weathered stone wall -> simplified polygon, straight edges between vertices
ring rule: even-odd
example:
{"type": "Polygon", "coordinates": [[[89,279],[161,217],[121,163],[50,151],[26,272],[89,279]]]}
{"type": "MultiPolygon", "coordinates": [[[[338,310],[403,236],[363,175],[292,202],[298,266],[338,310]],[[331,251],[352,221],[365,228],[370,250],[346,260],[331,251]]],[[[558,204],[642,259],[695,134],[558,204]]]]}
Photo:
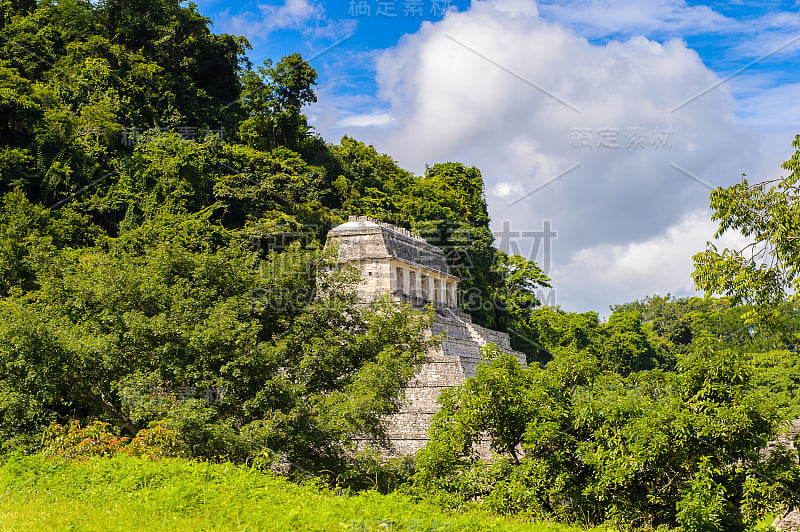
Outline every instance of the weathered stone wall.
{"type": "Polygon", "coordinates": [[[367,301],[380,297],[383,294],[390,292],[391,288],[390,265],[384,260],[363,260],[353,264],[361,268],[361,274],[364,281],[356,287],[357,293],[362,300],[367,301]]]}
{"type": "MultiPolygon", "coordinates": [[[[383,450],[390,455],[414,454],[428,442],[428,431],[433,415],[440,409],[437,400],[442,390],[462,384],[467,378],[475,376],[477,366],[482,362],[481,347],[491,342],[504,352],[513,354],[526,366],[525,355],[512,351],[508,334],[487,329],[472,323],[469,315],[457,308],[456,292],[459,279],[451,274],[443,252],[420,237],[402,229],[364,217],[350,217],[348,222],[334,228],[328,233],[328,243],[338,245],[338,263],[359,267],[363,282],[356,288],[360,298],[368,302],[389,293],[397,300],[421,307],[430,303],[434,304],[437,314],[429,334],[443,334],[443,343],[429,354],[429,359],[411,381],[405,391],[405,400],[401,412],[386,418],[392,449],[383,450]]],[[[481,454],[488,455],[488,447],[485,441],[477,447],[481,454]]]]}
{"type": "MultiPolygon", "coordinates": [[[[800,434],[800,419],[795,419],[790,424],[787,429],[781,432],[774,441],[770,442],[765,450],[769,454],[779,443],[791,449],[795,449],[794,442],[795,438],[800,434]]],[[[772,525],[778,530],[789,532],[800,532],[800,511],[795,509],[791,511],[778,516],[772,525]]]]}
{"type": "MultiPolygon", "coordinates": [[[[487,329],[475,324],[467,317],[449,313],[438,313],[431,329],[432,334],[444,333],[442,345],[429,354],[430,359],[410,382],[405,391],[405,402],[400,412],[387,418],[388,431],[393,447],[389,453],[395,455],[415,453],[429,441],[428,432],[433,415],[439,411],[437,400],[442,390],[462,384],[467,378],[475,376],[477,367],[482,361],[480,348],[488,343],[493,343],[501,350],[515,355],[523,366],[527,364],[524,354],[511,350],[508,334],[487,329]]],[[[484,442],[480,450],[481,454],[487,454],[488,450],[484,442]]]]}
{"type": "Polygon", "coordinates": [[[409,231],[363,217],[351,217],[349,221],[334,228],[328,234],[327,245],[336,245],[338,249],[338,263],[357,266],[362,271],[362,282],[357,288],[359,296],[367,302],[389,293],[398,299],[409,298],[419,304],[428,303],[453,307],[457,305],[456,297],[458,278],[451,274],[443,252],[409,231]]]}
{"type": "Polygon", "coordinates": [[[788,532],[800,532],[800,512],[797,510],[793,510],[787,514],[779,515],[772,524],[772,526],[781,531],[788,532]]]}

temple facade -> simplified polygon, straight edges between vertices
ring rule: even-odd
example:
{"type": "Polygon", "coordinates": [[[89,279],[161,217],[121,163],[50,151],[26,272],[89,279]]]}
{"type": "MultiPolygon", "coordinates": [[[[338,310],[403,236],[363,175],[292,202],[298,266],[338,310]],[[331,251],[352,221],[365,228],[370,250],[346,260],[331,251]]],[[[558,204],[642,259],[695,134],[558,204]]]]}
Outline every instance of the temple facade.
{"type": "MultiPolygon", "coordinates": [[[[428,442],[428,431],[433,415],[439,410],[438,397],[442,390],[462,384],[466,378],[474,376],[478,365],[483,361],[480,348],[491,342],[502,351],[515,355],[522,365],[526,365],[526,356],[511,349],[509,334],[484,328],[472,322],[470,316],[459,308],[457,290],[459,279],[451,273],[442,250],[429,244],[419,236],[401,228],[364,217],[353,216],[345,223],[334,228],[329,232],[326,245],[338,247],[338,266],[351,265],[360,269],[362,281],[357,290],[361,300],[370,301],[389,293],[395,300],[421,307],[433,304],[436,310],[436,318],[427,334],[443,334],[442,345],[431,350],[428,360],[410,382],[404,392],[405,400],[401,411],[386,420],[392,448],[384,451],[390,455],[413,454],[428,442]]],[[[482,455],[489,452],[485,443],[478,448],[482,455]]]]}
{"type": "Polygon", "coordinates": [[[437,306],[457,307],[457,286],[459,279],[451,274],[443,252],[410,231],[364,217],[352,216],[347,222],[332,229],[328,234],[327,243],[338,245],[339,264],[356,266],[361,270],[363,281],[358,288],[359,297],[367,301],[388,292],[398,299],[410,301],[418,305],[433,303],[437,306]]]}

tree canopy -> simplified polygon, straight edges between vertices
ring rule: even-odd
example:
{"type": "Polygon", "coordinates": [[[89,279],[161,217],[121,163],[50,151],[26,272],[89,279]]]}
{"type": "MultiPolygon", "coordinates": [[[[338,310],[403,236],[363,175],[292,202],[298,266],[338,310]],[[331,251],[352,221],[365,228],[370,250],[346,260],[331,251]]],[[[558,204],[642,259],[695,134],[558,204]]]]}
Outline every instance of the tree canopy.
{"type": "Polygon", "coordinates": [[[728,294],[737,303],[753,304],[753,315],[774,324],[785,301],[795,302],[800,284],[800,246],[797,239],[800,221],[800,200],[797,183],[800,178],[800,135],[796,135],[792,145],[797,150],[781,167],[789,173],[784,177],[751,185],[744,177],[738,185],[716,189],[711,195],[712,219],[720,223],[715,237],[729,231],[737,231],[751,241],[742,250],[720,249],[710,243],[705,251],[695,256],[695,270],[693,276],[697,285],[708,293],[728,294]]]}
{"type": "Polygon", "coordinates": [[[321,249],[327,230],[351,214],[368,215],[412,229],[444,248],[453,270],[465,278],[460,302],[481,323],[503,328],[521,311],[538,305],[531,291],[548,280],[535,264],[501,254],[494,248],[480,171],[456,162],[435,164],[421,177],[402,169],[388,156],[347,136],[334,145],[313,134],[302,108],[315,101],[316,71],[297,53],[253,69],[245,54],[250,45],[243,37],[214,34],[196,6],[175,1],[42,2],[8,2],[2,5],[0,57],[0,408],[2,448],[37,447],[42,429],[52,422],[103,420],[132,435],[153,424],[169,424],[186,443],[190,456],[247,459],[267,453],[311,469],[344,471],[358,440],[386,444],[382,416],[398,409],[402,389],[424,358],[431,341],[423,337],[428,317],[386,301],[366,308],[355,304],[353,271],[327,275],[328,262],[321,249]]]}
{"type": "Polygon", "coordinates": [[[797,503],[799,473],[787,451],[764,457],[758,452],[788,416],[800,414],[797,293],[798,272],[796,180],[800,177],[800,135],[784,179],[752,186],[745,182],[711,194],[719,231],[738,230],[755,241],[740,252],[710,248],[696,257],[698,286],[723,298],[653,297],[616,306],[604,323],[596,312],[573,313],[541,305],[535,291],[552,283],[535,262],[499,251],[494,245],[481,171],[459,162],[435,162],[418,177],[372,147],[348,136],[333,144],[316,134],[302,111],[315,100],[316,70],[297,53],[252,68],[244,37],[214,33],[195,5],[173,0],[36,1],[10,0],[0,4],[0,388],[0,450],[42,448],[42,434],[62,434],[52,422],[138,435],[168,432],[180,439],[189,457],[291,465],[342,479],[358,477],[360,467],[387,474],[377,461],[358,452],[360,443],[387,444],[383,416],[399,410],[403,390],[437,339],[426,336],[431,316],[386,299],[365,306],[355,299],[356,270],[334,268],[322,245],[328,230],[351,215],[365,215],[415,231],[444,251],[453,273],[461,278],[458,303],[479,324],[511,333],[514,347],[528,354],[528,368],[488,346],[476,377],[444,394],[429,446],[418,455],[413,488],[457,507],[473,504],[550,519],[706,530],[742,530],[782,502],[797,503]],[[477,460],[472,445],[481,441],[497,455],[492,462],[477,460]]]}

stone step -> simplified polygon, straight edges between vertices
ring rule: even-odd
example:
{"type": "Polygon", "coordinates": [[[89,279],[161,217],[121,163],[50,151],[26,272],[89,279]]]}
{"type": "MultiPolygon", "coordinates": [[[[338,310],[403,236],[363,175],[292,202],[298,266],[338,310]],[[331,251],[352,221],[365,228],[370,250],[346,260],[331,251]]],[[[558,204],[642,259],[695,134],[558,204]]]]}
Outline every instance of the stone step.
{"type": "MultiPolygon", "coordinates": [[[[433,416],[441,409],[437,401],[444,389],[461,385],[466,379],[475,375],[477,366],[482,363],[481,347],[490,341],[502,350],[515,355],[524,363],[525,356],[511,350],[508,334],[489,330],[470,323],[438,316],[431,329],[432,334],[447,331],[441,346],[433,350],[429,355],[429,361],[422,365],[419,371],[410,381],[404,392],[405,398],[400,412],[386,417],[387,432],[393,444],[393,449],[389,453],[394,455],[415,453],[428,442],[428,432],[433,416]]],[[[490,457],[488,442],[481,442],[476,448],[481,456],[490,457]]]]}
{"type": "Polygon", "coordinates": [[[443,389],[448,387],[433,386],[435,387],[418,387],[405,390],[405,399],[402,408],[404,411],[408,408],[416,408],[425,406],[431,409],[438,411],[439,407],[437,400],[443,389]]]}

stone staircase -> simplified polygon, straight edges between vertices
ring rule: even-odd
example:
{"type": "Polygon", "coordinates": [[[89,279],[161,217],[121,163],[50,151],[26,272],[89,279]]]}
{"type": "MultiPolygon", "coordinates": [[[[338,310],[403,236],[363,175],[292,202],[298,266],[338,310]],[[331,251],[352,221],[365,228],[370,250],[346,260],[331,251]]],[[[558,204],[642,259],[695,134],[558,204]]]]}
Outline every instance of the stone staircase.
{"type": "MultiPolygon", "coordinates": [[[[768,454],[780,444],[782,444],[788,448],[795,449],[794,442],[795,438],[800,434],[800,419],[795,419],[788,425],[787,429],[781,432],[774,441],[769,442],[764,452],[768,454]]],[[[787,509],[784,514],[778,516],[772,524],[777,530],[787,532],[800,532],[800,511],[794,509],[790,511],[787,509]]]]}
{"type": "MultiPolygon", "coordinates": [[[[405,391],[405,402],[400,412],[387,418],[388,431],[393,447],[387,454],[393,455],[414,454],[429,442],[428,431],[433,417],[439,410],[438,398],[442,390],[460,385],[468,378],[475,376],[477,367],[482,361],[481,348],[488,343],[493,343],[502,351],[515,355],[520,361],[522,365],[526,365],[525,355],[511,350],[509,334],[487,329],[475,324],[467,317],[459,315],[452,312],[439,312],[430,330],[431,334],[443,334],[442,345],[429,354],[429,359],[409,383],[405,391]]],[[[484,444],[479,451],[483,454],[488,454],[488,446],[484,444]]]]}

